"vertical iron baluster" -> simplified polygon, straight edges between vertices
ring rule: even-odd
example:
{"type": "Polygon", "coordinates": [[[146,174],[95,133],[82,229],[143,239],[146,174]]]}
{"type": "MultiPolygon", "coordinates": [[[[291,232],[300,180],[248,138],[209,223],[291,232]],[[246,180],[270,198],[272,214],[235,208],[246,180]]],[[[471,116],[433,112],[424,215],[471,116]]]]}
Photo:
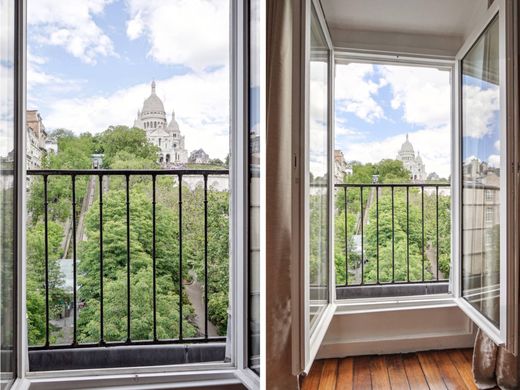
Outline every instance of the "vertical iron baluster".
{"type": "Polygon", "coordinates": [[[100,248],[99,253],[100,267],[99,265],[100,279],[100,344],[103,345],[105,344],[104,335],[104,265],[103,242],[103,175],[100,173],[98,177],[99,181],[99,222],[99,246],[100,248]]]}
{"type": "Polygon", "coordinates": [[[154,173],[152,176],[152,251],[153,271],[152,269],[153,275],[153,331],[153,335],[154,341],[158,341],[157,332],[157,304],[156,289],[157,291],[156,282],[156,176],[154,173]]]}
{"type": "Polygon", "coordinates": [[[409,251],[409,234],[410,236],[409,227],[409,186],[407,186],[406,189],[406,213],[407,211],[406,228],[407,233],[406,236],[406,249],[407,275],[407,282],[410,282],[410,272],[409,251]]]}
{"type": "Polygon", "coordinates": [[[363,225],[364,221],[363,208],[363,188],[361,185],[360,190],[360,211],[361,233],[361,283],[363,286],[364,282],[364,236],[363,225]]]}
{"type": "Polygon", "coordinates": [[[392,186],[391,189],[391,211],[392,233],[392,283],[396,282],[395,281],[395,227],[394,216],[395,212],[394,197],[394,186],[392,186]]]}
{"type": "Polygon", "coordinates": [[[436,189],[436,279],[438,282],[439,278],[439,187],[437,184],[436,189]]]}
{"type": "Polygon", "coordinates": [[[179,223],[179,340],[183,340],[183,278],[182,253],[183,255],[182,244],[182,173],[178,175],[178,185],[179,186],[178,191],[179,223]]]}
{"type": "Polygon", "coordinates": [[[76,176],[71,174],[72,188],[72,231],[73,253],[73,300],[74,304],[73,315],[73,345],[76,345],[77,341],[77,244],[76,217],[76,176]]]}
{"type": "Polygon", "coordinates": [[[45,346],[49,347],[50,332],[49,303],[49,275],[48,242],[48,175],[43,175],[44,185],[44,239],[45,271],[45,319],[46,323],[45,346]]]}
{"type": "Polygon", "coordinates": [[[204,304],[205,316],[204,331],[205,339],[208,339],[208,293],[209,289],[208,282],[208,199],[207,195],[208,187],[207,189],[208,179],[208,175],[204,174],[203,179],[204,177],[204,281],[205,285],[204,304]]]}
{"type": "Polygon", "coordinates": [[[424,212],[424,189],[425,191],[424,185],[422,185],[421,196],[421,205],[422,213],[421,211],[422,233],[422,280],[424,283],[425,279],[425,266],[424,268],[425,260],[424,239],[424,217],[425,219],[424,212]]]}
{"type": "Polygon", "coordinates": [[[377,276],[377,284],[381,283],[380,282],[379,257],[379,189],[376,185],[376,256],[377,276]]]}
{"type": "Polygon", "coordinates": [[[127,343],[131,343],[131,294],[130,275],[131,271],[130,266],[130,201],[129,184],[130,178],[129,174],[126,174],[126,199],[127,233],[127,343]]]}
{"type": "Polygon", "coordinates": [[[345,196],[344,203],[345,210],[344,213],[344,229],[345,251],[345,286],[349,285],[348,284],[348,236],[347,232],[348,226],[348,218],[347,211],[348,207],[347,196],[347,187],[345,184],[344,189],[344,198],[345,196]]]}

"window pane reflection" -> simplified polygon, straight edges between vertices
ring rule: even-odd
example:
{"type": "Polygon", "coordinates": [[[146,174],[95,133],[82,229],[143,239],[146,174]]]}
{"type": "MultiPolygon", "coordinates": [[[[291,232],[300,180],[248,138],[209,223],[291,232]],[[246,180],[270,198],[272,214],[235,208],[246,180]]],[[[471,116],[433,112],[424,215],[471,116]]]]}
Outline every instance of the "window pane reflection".
{"type": "Polygon", "coordinates": [[[0,198],[0,355],[0,389],[8,388],[14,378],[16,357],[15,349],[16,329],[14,297],[15,287],[15,271],[14,267],[15,255],[14,235],[15,229],[15,187],[14,178],[15,168],[14,89],[14,0],[0,0],[0,18],[1,24],[0,47],[0,198]]]}
{"type": "Polygon", "coordinates": [[[249,202],[250,208],[249,215],[250,233],[249,242],[249,339],[249,367],[258,374],[260,374],[260,128],[260,57],[260,0],[251,0],[250,5],[250,68],[249,113],[249,202]]]}
{"type": "Polygon", "coordinates": [[[463,265],[462,269],[463,289],[462,296],[493,323],[499,327],[500,242],[500,172],[501,152],[500,134],[499,63],[499,18],[495,18],[465,57],[462,64],[462,179],[462,245],[463,265]]]}
{"type": "Polygon", "coordinates": [[[309,136],[308,140],[309,150],[309,212],[310,246],[309,250],[310,272],[310,325],[312,329],[321,311],[326,307],[329,297],[328,289],[329,281],[329,194],[328,141],[329,131],[328,108],[328,86],[329,50],[314,9],[311,18],[311,50],[310,67],[309,136]]]}

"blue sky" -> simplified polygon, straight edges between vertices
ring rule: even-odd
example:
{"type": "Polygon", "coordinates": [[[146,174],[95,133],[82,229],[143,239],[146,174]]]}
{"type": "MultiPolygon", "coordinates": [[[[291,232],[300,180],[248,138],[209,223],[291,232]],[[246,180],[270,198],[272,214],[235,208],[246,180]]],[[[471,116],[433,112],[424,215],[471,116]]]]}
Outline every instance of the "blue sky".
{"type": "Polygon", "coordinates": [[[67,128],[79,133],[87,131],[97,133],[114,124],[132,125],[138,109],[149,95],[151,80],[157,80],[157,95],[163,100],[168,117],[174,109],[189,151],[202,147],[213,157],[225,158],[229,150],[229,77],[228,73],[229,39],[229,0],[28,0],[28,108],[39,110],[48,129],[67,128]]]}
{"type": "MultiPolygon", "coordinates": [[[[343,150],[346,159],[364,162],[377,162],[384,158],[395,158],[407,134],[414,147],[415,152],[420,154],[425,164],[427,173],[435,172],[444,177],[448,177],[450,173],[451,113],[450,72],[432,68],[351,63],[347,65],[336,65],[336,148],[343,150]]],[[[468,99],[468,107],[474,107],[467,112],[468,131],[464,141],[469,147],[468,156],[474,156],[480,159],[496,163],[498,149],[496,124],[497,106],[496,88],[473,82],[468,84],[465,89],[468,99]]]]}

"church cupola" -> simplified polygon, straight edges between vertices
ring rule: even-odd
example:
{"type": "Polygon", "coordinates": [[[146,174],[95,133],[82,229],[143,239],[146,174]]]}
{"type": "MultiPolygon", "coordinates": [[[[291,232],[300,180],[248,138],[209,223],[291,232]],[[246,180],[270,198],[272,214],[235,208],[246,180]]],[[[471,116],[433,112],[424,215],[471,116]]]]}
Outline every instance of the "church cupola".
{"type": "Polygon", "coordinates": [[[143,116],[152,116],[157,119],[165,121],[166,114],[164,109],[164,105],[161,99],[157,96],[156,91],[156,84],[154,80],[151,85],[151,94],[144,102],[143,107],[141,111],[143,116]]]}
{"type": "Polygon", "coordinates": [[[178,122],[176,121],[175,116],[175,112],[176,111],[172,110],[172,117],[170,122],[168,125],[168,130],[172,132],[178,132],[180,131],[178,122]]]}

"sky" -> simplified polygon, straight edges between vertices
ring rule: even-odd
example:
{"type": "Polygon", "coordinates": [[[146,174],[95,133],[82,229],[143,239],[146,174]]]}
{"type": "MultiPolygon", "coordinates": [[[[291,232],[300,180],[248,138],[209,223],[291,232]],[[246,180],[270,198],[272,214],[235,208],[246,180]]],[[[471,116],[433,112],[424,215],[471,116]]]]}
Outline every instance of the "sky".
{"type": "MultiPolygon", "coordinates": [[[[424,162],[427,173],[435,172],[446,179],[450,175],[451,131],[451,101],[450,72],[433,68],[357,63],[336,66],[335,94],[336,126],[336,148],[344,151],[346,161],[377,162],[385,158],[395,159],[407,133],[415,151],[419,153],[424,162]]],[[[464,158],[475,158],[497,164],[499,143],[496,122],[498,106],[498,95],[496,87],[480,82],[472,81],[472,77],[466,76],[463,94],[466,100],[468,109],[465,113],[465,123],[464,142],[468,149],[464,158]]]]}
{"type": "Polygon", "coordinates": [[[163,100],[168,122],[174,109],[188,152],[202,147],[213,158],[225,158],[229,150],[229,0],[28,0],[28,109],[38,109],[48,130],[65,127],[77,134],[85,132],[98,133],[113,125],[132,126],[138,110],[149,95],[151,81],[156,79],[158,96],[163,100]]]}

